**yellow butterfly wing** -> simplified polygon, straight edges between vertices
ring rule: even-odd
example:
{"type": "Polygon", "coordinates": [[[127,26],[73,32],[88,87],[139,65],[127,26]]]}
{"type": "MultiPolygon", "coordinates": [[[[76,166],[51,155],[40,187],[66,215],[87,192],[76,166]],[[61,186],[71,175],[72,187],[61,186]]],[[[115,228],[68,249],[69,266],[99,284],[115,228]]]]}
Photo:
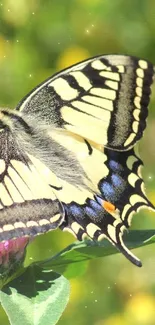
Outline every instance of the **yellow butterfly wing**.
{"type": "MultiPolygon", "coordinates": [[[[41,173],[37,171],[32,161],[31,156],[26,151],[22,142],[18,142],[12,129],[8,125],[11,121],[11,116],[8,121],[9,114],[7,110],[7,124],[2,111],[1,114],[1,121],[2,125],[0,135],[0,211],[0,241],[8,240],[13,238],[27,236],[34,236],[40,233],[46,232],[49,230],[56,229],[64,219],[64,212],[62,204],[59,201],[48,182],[43,178],[41,173]]],[[[58,182],[53,174],[53,183],[57,184],[58,182]]]]}
{"type": "Polygon", "coordinates": [[[71,132],[79,135],[98,144],[109,148],[115,150],[125,151],[131,148],[141,138],[146,125],[146,119],[148,112],[150,89],[154,72],[152,64],[144,60],[129,56],[119,55],[106,55],[92,58],[68,68],[45,81],[24,98],[17,107],[25,118],[28,114],[40,118],[41,123],[44,121],[53,127],[58,128],[63,128],[71,132]]]}
{"type": "Polygon", "coordinates": [[[149,97],[153,74],[153,66],[146,61],[132,57],[116,55],[109,55],[92,58],[67,69],[52,77],[37,87],[20,102],[15,111],[1,109],[0,113],[1,127],[1,136],[0,141],[1,159],[0,230],[0,240],[4,240],[25,235],[33,235],[59,227],[69,230],[80,240],[86,235],[95,240],[99,240],[105,237],[136,265],[140,266],[141,262],[129,251],[123,242],[122,237],[123,230],[129,227],[132,215],[142,207],[146,207],[154,210],[153,206],[148,200],[144,192],[140,169],[142,162],[131,147],[141,138],[146,125],[146,119],[148,112],[149,97]]]}

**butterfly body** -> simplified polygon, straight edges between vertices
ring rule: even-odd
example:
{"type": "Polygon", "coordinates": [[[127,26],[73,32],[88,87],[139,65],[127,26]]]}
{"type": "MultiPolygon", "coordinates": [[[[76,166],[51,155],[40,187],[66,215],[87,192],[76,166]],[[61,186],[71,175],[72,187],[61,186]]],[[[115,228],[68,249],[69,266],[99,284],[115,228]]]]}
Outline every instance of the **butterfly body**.
{"type": "Polygon", "coordinates": [[[67,69],[52,77],[37,87],[20,102],[16,110],[0,109],[0,241],[23,236],[33,236],[59,227],[64,230],[69,230],[80,240],[87,236],[94,240],[108,239],[130,260],[137,265],[141,265],[139,260],[131,253],[123,243],[122,236],[124,229],[129,227],[133,213],[144,207],[155,209],[146,197],[141,172],[142,162],[136,152],[135,144],[142,137],[146,124],[150,91],[153,75],[153,66],[146,61],[126,56],[109,55],[93,58],[67,69]]]}

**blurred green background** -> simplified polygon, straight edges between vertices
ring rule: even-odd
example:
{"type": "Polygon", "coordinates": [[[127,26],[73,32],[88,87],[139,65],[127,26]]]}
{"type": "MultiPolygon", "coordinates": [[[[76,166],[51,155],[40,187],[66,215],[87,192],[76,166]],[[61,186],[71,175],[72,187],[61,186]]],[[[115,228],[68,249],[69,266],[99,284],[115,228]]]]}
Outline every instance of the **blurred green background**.
{"type": "MultiPolygon", "coordinates": [[[[0,3],[0,105],[13,108],[24,95],[39,83],[57,71],[76,62],[95,55],[109,53],[117,53],[133,55],[147,59],[155,64],[155,0],[118,0],[112,1],[106,0],[5,0],[0,3]]],[[[102,259],[91,261],[85,273],[71,280],[71,294],[70,303],[57,325],[155,325],[155,244],[141,249],[137,249],[135,253],[141,258],[144,266],[140,269],[131,264],[120,254],[102,259]]],[[[155,113],[155,86],[153,90],[147,129],[144,138],[140,144],[140,152],[145,164],[143,171],[148,197],[155,203],[155,113]]],[[[46,235],[38,237],[29,249],[29,255],[30,260],[44,258],[56,253],[74,240],[70,234],[56,231],[46,235]]],[[[155,228],[155,214],[147,211],[142,211],[133,218],[132,229],[155,228]]],[[[0,310],[1,325],[9,325],[4,312],[0,310]]]]}

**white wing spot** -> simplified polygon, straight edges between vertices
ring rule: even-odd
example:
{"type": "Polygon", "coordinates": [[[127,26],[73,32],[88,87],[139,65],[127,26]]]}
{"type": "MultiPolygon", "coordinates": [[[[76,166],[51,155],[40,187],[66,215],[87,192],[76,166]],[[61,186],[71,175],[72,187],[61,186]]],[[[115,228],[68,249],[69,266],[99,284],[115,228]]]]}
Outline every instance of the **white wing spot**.
{"type": "Polygon", "coordinates": [[[98,226],[92,223],[89,223],[86,228],[86,233],[87,231],[88,236],[90,236],[90,238],[93,238],[95,233],[97,230],[101,230],[98,226]]]}
{"type": "Polygon", "coordinates": [[[124,220],[128,211],[131,207],[131,205],[130,204],[126,204],[124,207],[121,217],[123,221],[124,220]]]}
{"type": "Polygon", "coordinates": [[[136,120],[139,121],[139,117],[140,111],[139,109],[135,109],[133,112],[133,115],[136,120]]]}
{"type": "Polygon", "coordinates": [[[38,223],[34,221],[28,221],[26,224],[26,225],[28,228],[31,227],[38,226],[38,223]]]}
{"type": "Polygon", "coordinates": [[[128,180],[129,184],[133,187],[135,187],[136,182],[139,178],[136,174],[132,173],[130,173],[128,177],[128,180]]]}
{"type": "Polygon", "coordinates": [[[145,69],[149,68],[148,67],[148,63],[147,62],[143,60],[139,60],[139,63],[138,61],[140,68],[145,69]]]}
{"type": "Polygon", "coordinates": [[[50,223],[49,220],[45,219],[41,219],[40,221],[39,219],[39,225],[42,226],[46,225],[50,223]]]}
{"type": "Polygon", "coordinates": [[[137,121],[134,121],[132,125],[132,128],[135,133],[139,132],[138,131],[138,129],[139,123],[137,121]]]}
{"type": "Polygon", "coordinates": [[[101,74],[99,75],[108,79],[119,81],[120,81],[120,77],[119,73],[115,72],[113,72],[103,71],[98,74],[101,74]]]}
{"type": "Polygon", "coordinates": [[[96,69],[97,70],[105,70],[109,67],[107,66],[103,63],[102,64],[101,60],[97,59],[99,60],[94,60],[91,64],[92,68],[96,69]]]}
{"type": "Polygon", "coordinates": [[[61,223],[63,221],[62,218],[60,218],[60,214],[58,214],[54,215],[54,216],[50,218],[50,222],[51,224],[58,221],[60,219],[61,223]]]}
{"type": "Polygon", "coordinates": [[[56,92],[61,98],[61,99],[66,100],[70,100],[75,99],[78,95],[79,94],[77,89],[72,88],[67,81],[60,77],[61,78],[58,78],[53,81],[48,85],[49,87],[52,86],[56,92]]]}
{"type": "Polygon", "coordinates": [[[140,103],[141,99],[140,97],[136,96],[134,99],[134,103],[136,107],[136,108],[140,109],[141,107],[140,103]]]}
{"type": "Polygon", "coordinates": [[[144,78],[144,73],[143,69],[139,68],[136,70],[136,72],[138,77],[143,78],[144,78]]]}
{"type": "Polygon", "coordinates": [[[116,229],[117,228],[113,227],[110,223],[107,228],[107,231],[109,235],[114,242],[116,242],[116,229]]]}
{"type": "Polygon", "coordinates": [[[119,73],[124,73],[125,71],[125,67],[122,65],[118,65],[116,66],[118,69],[119,73]]]}
{"type": "Polygon", "coordinates": [[[128,168],[131,170],[132,170],[134,163],[137,162],[137,158],[136,157],[131,155],[132,156],[129,156],[126,163],[128,168]]]}
{"type": "Polygon", "coordinates": [[[136,92],[137,96],[142,97],[142,88],[140,87],[136,87],[136,92]]]}
{"type": "Polygon", "coordinates": [[[116,91],[107,89],[99,88],[92,88],[90,91],[91,94],[99,96],[104,98],[113,100],[116,99],[116,91]]]}
{"type": "Polygon", "coordinates": [[[124,145],[125,147],[129,145],[134,139],[136,135],[135,133],[131,133],[127,140],[125,141],[124,145]]]}
{"type": "Polygon", "coordinates": [[[139,77],[137,78],[136,79],[136,83],[138,87],[142,88],[143,86],[143,79],[139,77]]]}
{"type": "Polygon", "coordinates": [[[87,91],[88,90],[92,87],[92,86],[89,79],[80,71],[77,71],[69,73],[71,75],[75,78],[80,87],[81,87],[87,91]]]}
{"type": "Polygon", "coordinates": [[[144,198],[137,194],[135,194],[130,197],[130,202],[133,207],[137,202],[141,202],[147,204],[147,202],[144,198]]]}
{"type": "Polygon", "coordinates": [[[78,234],[78,233],[80,229],[83,230],[84,230],[83,227],[76,222],[74,222],[71,224],[71,228],[74,232],[74,233],[78,234]]]}
{"type": "Polygon", "coordinates": [[[9,231],[14,230],[14,226],[10,224],[7,224],[3,226],[3,231],[9,231]]]}
{"type": "Polygon", "coordinates": [[[22,222],[15,222],[14,225],[15,228],[26,228],[26,225],[22,222]]]}
{"type": "Polygon", "coordinates": [[[112,89],[117,90],[118,90],[118,82],[109,80],[107,80],[105,81],[105,85],[106,85],[112,89]]]}

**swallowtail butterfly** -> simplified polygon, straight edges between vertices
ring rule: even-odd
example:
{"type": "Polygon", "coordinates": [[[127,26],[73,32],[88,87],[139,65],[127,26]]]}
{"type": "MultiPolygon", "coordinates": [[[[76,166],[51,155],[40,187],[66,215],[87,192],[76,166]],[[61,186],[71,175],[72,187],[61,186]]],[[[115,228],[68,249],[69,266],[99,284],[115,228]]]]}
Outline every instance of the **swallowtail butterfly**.
{"type": "Polygon", "coordinates": [[[122,238],[123,230],[129,227],[132,215],[142,207],[154,209],[145,194],[141,170],[142,162],[136,152],[135,145],[141,138],[146,125],[150,92],[154,72],[153,65],[146,61],[133,57],[121,55],[106,55],[92,58],[68,68],[46,80],[29,93],[18,105],[15,110],[0,108],[0,241],[25,236],[33,236],[58,228],[70,231],[80,240],[87,236],[94,240],[99,240],[106,238],[132,262],[141,267],[141,261],[131,253],[125,245],[122,238]]]}

